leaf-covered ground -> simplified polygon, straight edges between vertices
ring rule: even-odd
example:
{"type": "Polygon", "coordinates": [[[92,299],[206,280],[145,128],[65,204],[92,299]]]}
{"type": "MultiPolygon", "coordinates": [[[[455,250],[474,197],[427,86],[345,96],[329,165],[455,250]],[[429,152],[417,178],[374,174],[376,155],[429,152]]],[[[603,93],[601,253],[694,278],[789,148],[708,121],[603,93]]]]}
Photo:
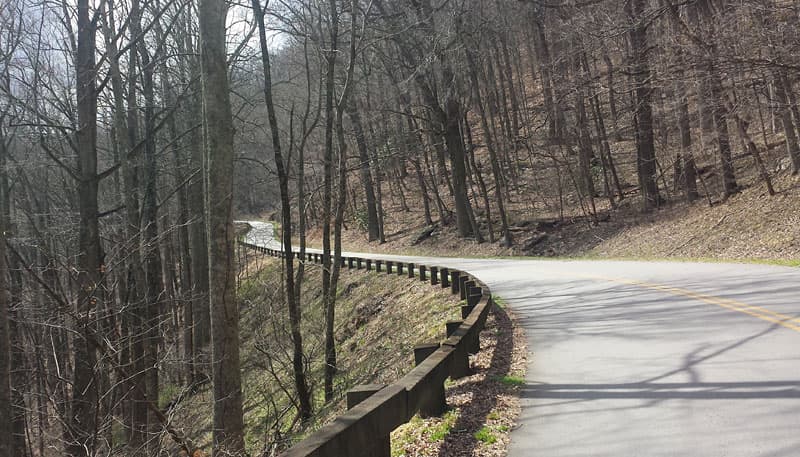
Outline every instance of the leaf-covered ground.
{"type": "Polygon", "coordinates": [[[597,222],[573,212],[560,221],[551,215],[517,209],[513,215],[511,228],[516,244],[511,248],[503,248],[499,244],[459,238],[454,227],[437,227],[429,238],[414,245],[414,240],[425,228],[420,211],[412,208],[408,213],[390,212],[387,217],[387,243],[367,243],[363,231],[353,227],[345,233],[345,245],[352,250],[452,257],[497,256],[574,257],[756,261],[797,264],[800,257],[800,178],[784,172],[774,178],[777,195],[769,197],[763,185],[756,182],[723,202],[712,198],[713,206],[704,198],[691,204],[681,201],[677,196],[657,210],[644,214],[639,211],[640,200],[634,195],[624,199],[617,210],[599,209],[597,222]]]}
{"type": "MultiPolygon", "coordinates": [[[[413,365],[413,347],[416,343],[445,339],[445,321],[460,317],[459,300],[447,291],[426,283],[392,275],[343,270],[340,282],[340,295],[337,305],[336,333],[339,371],[335,383],[336,402],[325,405],[322,400],[322,372],[324,353],[324,323],[321,302],[321,271],[318,265],[307,265],[303,297],[303,324],[304,346],[309,366],[309,382],[314,392],[316,416],[310,428],[298,430],[294,411],[286,394],[292,391],[290,344],[288,337],[287,311],[281,295],[279,281],[280,263],[270,257],[241,257],[248,268],[241,273],[239,292],[241,316],[241,350],[247,447],[250,455],[270,455],[331,420],[344,409],[344,393],[356,384],[391,383],[410,371],[413,365]]],[[[210,385],[206,385],[170,410],[172,420],[201,450],[210,451],[212,408],[210,385]]],[[[167,386],[178,393],[182,388],[167,386]]]]}
{"type": "Polygon", "coordinates": [[[449,411],[440,418],[423,419],[418,416],[396,430],[392,436],[392,457],[485,456],[505,456],[509,440],[509,434],[519,413],[518,389],[523,383],[527,351],[524,336],[514,321],[512,312],[499,306],[494,308],[481,335],[481,351],[470,359],[474,375],[446,383],[446,394],[449,411]]]}

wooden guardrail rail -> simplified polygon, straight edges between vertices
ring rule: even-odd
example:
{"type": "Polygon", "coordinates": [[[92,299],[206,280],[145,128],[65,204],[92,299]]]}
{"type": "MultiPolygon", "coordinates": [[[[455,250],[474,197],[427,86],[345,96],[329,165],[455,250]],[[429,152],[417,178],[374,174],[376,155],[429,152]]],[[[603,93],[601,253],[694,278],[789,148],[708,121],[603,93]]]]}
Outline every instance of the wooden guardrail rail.
{"type": "MultiPolygon", "coordinates": [[[[366,257],[342,257],[342,267],[395,275],[428,282],[432,285],[447,288],[467,302],[461,308],[462,319],[446,322],[447,338],[441,342],[418,345],[414,347],[415,367],[402,378],[390,385],[370,385],[358,386],[347,393],[347,411],[282,454],[283,457],[354,457],[367,456],[390,457],[390,433],[418,413],[424,417],[437,416],[443,413],[446,407],[444,383],[447,378],[457,379],[470,374],[469,355],[480,351],[479,336],[493,303],[489,288],[479,280],[465,272],[440,266],[425,265],[366,257]]],[[[285,257],[285,252],[248,243],[240,242],[246,248],[275,257],[285,257]]],[[[322,263],[322,254],[308,252],[302,260],[307,262],[322,263]]],[[[300,259],[300,253],[294,251],[293,256],[300,259]]]]}

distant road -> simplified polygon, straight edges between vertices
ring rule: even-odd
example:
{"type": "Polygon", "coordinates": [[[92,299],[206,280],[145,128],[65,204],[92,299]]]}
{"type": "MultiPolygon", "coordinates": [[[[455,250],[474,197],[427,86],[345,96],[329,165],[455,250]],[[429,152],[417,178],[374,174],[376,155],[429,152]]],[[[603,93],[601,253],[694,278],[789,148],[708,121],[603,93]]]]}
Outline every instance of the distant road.
{"type": "MultiPolygon", "coordinates": [[[[526,382],[521,391],[522,409],[518,427],[511,433],[510,457],[742,456],[800,456],[800,269],[760,265],[661,262],[470,259],[368,254],[374,257],[447,266],[470,272],[482,280],[513,309],[526,333],[530,352],[526,382]]],[[[248,242],[279,249],[268,223],[252,222],[248,242]]],[[[348,257],[367,254],[343,253],[348,257]]]]}

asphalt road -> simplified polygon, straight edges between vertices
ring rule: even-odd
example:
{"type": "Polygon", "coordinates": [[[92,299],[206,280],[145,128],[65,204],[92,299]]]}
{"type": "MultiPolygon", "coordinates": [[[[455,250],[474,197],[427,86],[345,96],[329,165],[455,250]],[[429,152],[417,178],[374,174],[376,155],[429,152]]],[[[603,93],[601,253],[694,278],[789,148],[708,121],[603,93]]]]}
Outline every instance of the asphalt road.
{"type": "MultiPolygon", "coordinates": [[[[760,265],[611,261],[569,261],[474,259],[371,255],[375,257],[446,266],[470,272],[482,280],[513,309],[524,329],[530,353],[526,382],[521,391],[522,411],[518,426],[511,432],[510,457],[701,456],[800,456],[800,269],[760,265]]],[[[252,222],[251,242],[281,248],[273,239],[271,224],[252,222]]]]}

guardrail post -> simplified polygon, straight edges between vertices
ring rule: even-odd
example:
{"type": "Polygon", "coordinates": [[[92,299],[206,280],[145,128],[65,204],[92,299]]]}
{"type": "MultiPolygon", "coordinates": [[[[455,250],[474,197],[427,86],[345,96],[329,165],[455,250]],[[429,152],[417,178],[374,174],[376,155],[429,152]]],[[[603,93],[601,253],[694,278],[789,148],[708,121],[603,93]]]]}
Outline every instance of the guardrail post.
{"type": "MultiPolygon", "coordinates": [[[[466,348],[469,353],[476,354],[480,351],[479,331],[477,331],[474,338],[470,341],[466,342],[467,346],[466,348]]],[[[470,314],[474,309],[476,305],[471,305],[467,304],[461,306],[461,311],[462,319],[467,319],[470,314]]]]}
{"type": "Polygon", "coordinates": [[[473,306],[478,304],[482,295],[482,287],[470,287],[469,290],[469,294],[467,298],[467,303],[473,306]]]}
{"type": "Polygon", "coordinates": [[[352,257],[348,257],[347,259],[348,267],[349,269],[353,269],[354,265],[354,260],[352,257]]]}
{"type": "Polygon", "coordinates": [[[460,273],[458,270],[454,270],[450,272],[451,280],[451,293],[456,295],[459,291],[460,281],[460,273]]]}
{"type": "Polygon", "coordinates": [[[419,271],[419,278],[421,281],[425,281],[427,280],[426,273],[426,266],[424,265],[419,265],[418,269],[419,271]]]}
{"type": "Polygon", "coordinates": [[[414,263],[408,263],[408,278],[414,278],[415,274],[414,273],[414,263]]]}
{"type": "Polygon", "coordinates": [[[376,272],[380,273],[381,271],[382,273],[382,261],[380,260],[376,260],[375,262],[376,272]]]}
{"type": "Polygon", "coordinates": [[[446,322],[446,334],[448,337],[452,335],[460,326],[463,322],[463,320],[450,320],[446,322]]]}
{"type": "MultiPolygon", "coordinates": [[[[360,403],[387,386],[380,384],[369,384],[367,385],[359,385],[346,392],[347,409],[351,409],[360,403]]],[[[365,455],[380,457],[391,457],[391,451],[390,434],[383,437],[376,437],[374,445],[368,449],[365,449],[365,455]]]]}
{"type": "Polygon", "coordinates": [[[357,259],[356,257],[356,266],[357,270],[363,269],[362,268],[362,258],[358,257],[357,259]]]}
{"type": "Polygon", "coordinates": [[[440,270],[441,286],[443,288],[448,288],[450,287],[450,283],[449,272],[448,268],[441,268],[440,270]]]}
{"type": "Polygon", "coordinates": [[[434,266],[430,266],[430,281],[431,285],[436,285],[439,283],[438,274],[438,267],[434,266]]]}
{"type": "Polygon", "coordinates": [[[372,260],[370,259],[366,259],[366,269],[367,271],[371,271],[372,269],[372,260]]]}
{"type": "Polygon", "coordinates": [[[462,300],[466,300],[469,292],[469,287],[475,283],[467,276],[460,276],[460,282],[459,287],[460,297],[462,300]]]}
{"type": "MultiPolygon", "coordinates": [[[[429,398],[424,404],[420,405],[419,414],[423,417],[431,417],[441,415],[447,409],[444,384],[440,385],[433,386],[433,390],[429,398]]],[[[414,346],[414,351],[415,365],[420,365],[424,360],[435,352],[440,347],[440,343],[425,343],[414,346]]]]}
{"type": "Polygon", "coordinates": [[[393,261],[386,261],[386,273],[388,274],[392,274],[393,270],[393,261]]]}
{"type": "MultiPolygon", "coordinates": [[[[454,346],[455,350],[451,367],[451,371],[450,375],[452,379],[457,379],[471,375],[472,373],[469,362],[469,353],[466,347],[462,344],[461,346],[454,346]]],[[[459,328],[462,324],[464,320],[450,320],[446,322],[446,333],[448,337],[452,336],[459,328]]]]}
{"type": "Polygon", "coordinates": [[[402,276],[403,274],[404,265],[403,262],[398,262],[397,267],[397,272],[398,276],[402,276]]]}

